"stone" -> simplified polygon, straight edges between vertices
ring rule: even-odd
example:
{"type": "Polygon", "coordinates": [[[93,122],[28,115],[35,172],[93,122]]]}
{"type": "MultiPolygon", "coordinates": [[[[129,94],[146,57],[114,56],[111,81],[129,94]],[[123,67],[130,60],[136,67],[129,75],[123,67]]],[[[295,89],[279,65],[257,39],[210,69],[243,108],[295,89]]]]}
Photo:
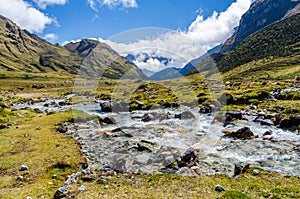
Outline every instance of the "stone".
{"type": "Polygon", "coordinates": [[[0,124],[0,130],[3,129],[7,128],[7,125],[3,124],[0,124]]]}
{"type": "Polygon", "coordinates": [[[281,120],[279,124],[280,128],[285,128],[283,129],[290,128],[292,125],[292,123],[290,119],[289,118],[285,118],[281,120]]]}
{"type": "Polygon", "coordinates": [[[201,107],[199,112],[205,114],[213,112],[214,106],[211,105],[207,103],[203,103],[203,107],[201,107]]]}
{"type": "Polygon", "coordinates": [[[32,199],[32,197],[28,196],[27,195],[26,199],[32,199]]]}
{"type": "Polygon", "coordinates": [[[185,111],[179,114],[175,114],[175,118],[182,119],[180,120],[187,119],[195,119],[196,118],[194,114],[190,111],[185,111]]]}
{"type": "Polygon", "coordinates": [[[152,114],[146,113],[145,115],[144,113],[144,117],[143,115],[141,121],[145,122],[149,122],[155,120],[155,118],[152,114]]]}
{"type": "Polygon", "coordinates": [[[105,184],[104,189],[108,189],[109,187],[110,186],[106,185],[105,184]]]}
{"type": "Polygon", "coordinates": [[[181,160],[185,162],[190,162],[191,160],[195,160],[197,156],[196,152],[195,152],[194,148],[191,147],[189,148],[185,151],[181,157],[181,160]]]}
{"type": "Polygon", "coordinates": [[[66,123],[62,123],[58,128],[57,131],[60,133],[66,133],[68,131],[68,127],[66,123]]]}
{"type": "Polygon", "coordinates": [[[224,115],[226,116],[227,115],[232,117],[232,119],[236,119],[241,120],[243,119],[243,116],[241,111],[229,111],[224,115]]]}
{"type": "Polygon", "coordinates": [[[188,176],[193,177],[200,176],[192,169],[187,167],[183,167],[179,169],[176,173],[177,175],[184,176],[188,176]]]}
{"type": "Polygon", "coordinates": [[[252,172],[252,175],[256,176],[260,174],[260,170],[256,169],[255,168],[252,172]]]}
{"type": "Polygon", "coordinates": [[[105,113],[109,112],[112,112],[111,103],[109,102],[102,102],[104,103],[100,103],[101,111],[103,112],[107,112],[105,113]]]}
{"type": "Polygon", "coordinates": [[[263,125],[273,126],[274,124],[274,122],[270,119],[264,119],[260,121],[260,124],[263,125]]]}
{"type": "Polygon", "coordinates": [[[216,185],[215,190],[216,191],[220,192],[225,191],[226,191],[225,188],[220,185],[216,185]]]}
{"type": "Polygon", "coordinates": [[[165,159],[163,161],[163,165],[166,167],[170,166],[175,160],[173,156],[174,155],[172,155],[165,157],[165,159]]]}
{"type": "Polygon", "coordinates": [[[234,177],[240,175],[242,173],[243,167],[243,166],[239,164],[235,164],[234,169],[234,177]]]}
{"type": "Polygon", "coordinates": [[[234,103],[234,98],[231,94],[225,93],[223,93],[219,99],[219,101],[220,101],[222,105],[229,105],[234,103]]]}
{"type": "Polygon", "coordinates": [[[81,185],[78,189],[79,192],[85,191],[85,189],[86,189],[84,185],[81,185]]]}
{"type": "Polygon", "coordinates": [[[134,182],[137,184],[140,184],[144,181],[142,179],[138,179],[134,182]]]}
{"type": "Polygon", "coordinates": [[[25,165],[21,165],[20,170],[21,171],[25,171],[29,169],[29,167],[25,165]]]}
{"type": "Polygon", "coordinates": [[[264,136],[268,136],[273,134],[272,130],[270,130],[266,131],[263,135],[264,136]]]}
{"type": "Polygon", "coordinates": [[[21,181],[25,178],[22,176],[18,176],[17,179],[19,181],[21,181]]]}
{"type": "Polygon", "coordinates": [[[60,199],[66,197],[67,193],[68,193],[68,189],[64,187],[60,187],[56,192],[54,196],[54,199],[60,199]]]}
{"type": "MultiPolygon", "coordinates": [[[[249,127],[244,127],[236,131],[232,132],[228,132],[228,134],[226,131],[224,137],[228,137],[240,139],[250,139],[259,137],[255,135],[254,134],[249,127]]],[[[223,132],[224,134],[224,131],[223,132]]]]}
{"type": "Polygon", "coordinates": [[[111,117],[105,117],[104,119],[100,119],[100,123],[111,124],[116,124],[117,123],[115,119],[111,117]]]}
{"type": "Polygon", "coordinates": [[[134,163],[145,165],[147,164],[150,159],[150,155],[148,154],[142,154],[140,155],[136,155],[134,159],[134,163]]]}

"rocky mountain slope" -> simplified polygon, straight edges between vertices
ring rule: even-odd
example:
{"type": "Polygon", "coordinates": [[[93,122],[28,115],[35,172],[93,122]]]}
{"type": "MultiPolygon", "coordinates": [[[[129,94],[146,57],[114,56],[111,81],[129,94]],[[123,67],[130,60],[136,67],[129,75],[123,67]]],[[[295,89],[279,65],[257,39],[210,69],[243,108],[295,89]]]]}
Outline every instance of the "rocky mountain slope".
{"type": "Polygon", "coordinates": [[[249,10],[242,16],[239,26],[236,33],[230,38],[226,41],[222,49],[222,52],[226,52],[232,50],[242,42],[246,38],[253,33],[265,27],[274,22],[282,19],[288,16],[291,16],[299,13],[299,6],[300,0],[256,0],[251,6],[249,10]]]}
{"type": "MultiPolygon", "coordinates": [[[[300,26],[299,22],[300,14],[297,14],[299,10],[299,3],[295,6],[287,11],[286,4],[283,8],[278,8],[278,3],[282,1],[278,1],[271,2],[267,0],[260,0],[262,1],[257,1],[253,4],[248,12],[242,18],[240,27],[246,26],[250,26],[254,24],[260,24],[260,19],[270,17],[268,10],[267,8],[272,9],[275,3],[279,10],[275,13],[274,9],[272,13],[278,17],[278,13],[282,13],[280,20],[276,21],[253,33],[246,37],[246,38],[239,41],[235,40],[235,42],[229,49],[228,42],[222,48],[221,52],[212,54],[209,62],[214,62],[220,72],[226,72],[244,64],[264,59],[266,62],[275,58],[285,58],[286,65],[290,65],[293,66],[299,64],[295,58],[299,55],[300,35],[300,26]],[[260,18],[255,16],[255,12],[252,10],[262,10],[263,8],[267,10],[264,12],[266,16],[262,14],[260,18]],[[249,24],[245,22],[248,17],[250,17],[254,20],[248,20],[249,24]],[[234,49],[230,49],[235,45],[237,46],[234,49]],[[279,9],[286,10],[283,12],[279,9]],[[267,1],[270,5],[268,6],[267,1]],[[260,5],[260,7],[256,6],[260,5]],[[290,64],[288,60],[290,60],[290,64]]],[[[209,75],[215,71],[211,71],[207,59],[197,64],[195,68],[188,72],[188,75],[204,71],[206,71],[209,75]]],[[[267,69],[264,67],[255,67],[256,69],[262,71],[267,69]]],[[[292,1],[291,4],[294,5],[299,1],[292,1]]],[[[268,64],[269,67],[273,64],[268,64]]],[[[241,34],[237,32],[236,35],[241,34]]],[[[246,34],[244,36],[238,38],[243,38],[246,34]]],[[[281,61],[277,62],[281,64],[281,61]]]]}
{"type": "Polygon", "coordinates": [[[143,79],[147,78],[137,66],[130,62],[124,57],[121,56],[108,45],[95,40],[88,39],[84,39],[80,41],[73,43],[69,43],[65,45],[65,48],[69,50],[69,51],[78,55],[83,59],[83,63],[80,69],[82,75],[86,74],[91,77],[97,77],[102,76],[113,79],[126,78],[133,79],[138,78],[143,79]]]}
{"type": "Polygon", "coordinates": [[[36,73],[59,72],[64,72],[68,74],[75,74],[81,63],[81,58],[71,53],[66,49],[58,45],[53,45],[33,34],[32,34],[25,30],[23,30],[7,18],[0,16],[0,69],[6,71],[23,72],[36,73]]]}
{"type": "Polygon", "coordinates": [[[96,41],[86,39],[79,42],[67,44],[64,48],[57,44],[54,45],[25,30],[23,30],[11,21],[3,16],[0,16],[0,71],[5,74],[9,71],[23,73],[46,73],[63,74],[69,76],[73,76],[80,71],[84,77],[93,76],[101,77],[102,76],[109,78],[117,79],[122,77],[127,78],[140,79],[145,77],[141,71],[135,65],[130,63],[107,45],[96,41]]]}

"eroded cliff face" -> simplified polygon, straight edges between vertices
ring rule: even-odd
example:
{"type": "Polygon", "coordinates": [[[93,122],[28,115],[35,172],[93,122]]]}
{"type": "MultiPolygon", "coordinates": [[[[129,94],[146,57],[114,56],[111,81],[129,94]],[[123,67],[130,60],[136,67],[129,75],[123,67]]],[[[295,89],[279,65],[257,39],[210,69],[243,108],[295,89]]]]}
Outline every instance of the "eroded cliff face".
{"type": "Polygon", "coordinates": [[[300,0],[256,0],[251,6],[249,10],[242,16],[239,26],[236,33],[230,38],[226,41],[221,51],[222,52],[226,52],[230,51],[240,44],[241,42],[251,34],[261,29],[274,22],[284,18],[292,16],[300,12],[300,0]]]}

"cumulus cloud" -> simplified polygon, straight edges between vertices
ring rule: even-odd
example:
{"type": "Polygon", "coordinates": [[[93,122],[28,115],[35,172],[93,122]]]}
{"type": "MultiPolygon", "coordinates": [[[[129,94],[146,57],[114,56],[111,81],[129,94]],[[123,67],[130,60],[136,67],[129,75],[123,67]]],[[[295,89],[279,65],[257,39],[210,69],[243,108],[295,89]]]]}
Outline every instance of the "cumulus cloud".
{"type": "MultiPolygon", "coordinates": [[[[163,33],[158,36],[148,38],[138,39],[130,43],[125,39],[134,37],[134,35],[129,35],[125,37],[122,34],[109,40],[105,40],[99,39],[99,40],[108,44],[114,49],[124,56],[128,54],[138,55],[142,52],[146,53],[151,56],[158,56],[170,58],[175,64],[169,65],[166,67],[183,67],[187,62],[200,56],[213,47],[222,43],[234,33],[234,28],[238,26],[241,17],[249,8],[251,4],[251,0],[238,0],[230,5],[226,11],[220,13],[214,12],[209,18],[204,18],[200,13],[194,21],[190,25],[186,31],[171,31],[163,33]]],[[[157,60],[147,60],[146,62],[137,59],[133,62],[143,69],[150,69],[155,71],[163,69],[161,67],[163,63],[157,63],[157,60]]],[[[153,29],[145,30],[145,34],[153,34],[153,29]]],[[[130,31],[134,34],[135,34],[135,31],[130,31]]],[[[140,31],[136,34],[139,35],[140,31]]]]}
{"type": "Polygon", "coordinates": [[[44,37],[45,40],[52,42],[56,41],[58,38],[58,36],[57,35],[53,33],[48,33],[50,34],[46,34],[44,37]]]}
{"type": "Polygon", "coordinates": [[[46,25],[57,22],[56,21],[56,20],[47,16],[47,15],[40,11],[34,8],[29,4],[26,2],[22,0],[1,0],[0,9],[0,14],[9,18],[15,22],[16,24],[25,29],[26,29],[31,32],[37,32],[39,33],[43,31],[46,25]]]}
{"type": "Polygon", "coordinates": [[[39,7],[44,9],[49,5],[64,5],[69,1],[67,0],[35,0],[33,1],[37,3],[39,7]]]}
{"type": "Polygon", "coordinates": [[[97,5],[99,3],[103,6],[108,6],[110,8],[116,7],[129,8],[134,8],[138,7],[136,0],[87,0],[87,1],[90,6],[94,11],[98,12],[97,5]]]}

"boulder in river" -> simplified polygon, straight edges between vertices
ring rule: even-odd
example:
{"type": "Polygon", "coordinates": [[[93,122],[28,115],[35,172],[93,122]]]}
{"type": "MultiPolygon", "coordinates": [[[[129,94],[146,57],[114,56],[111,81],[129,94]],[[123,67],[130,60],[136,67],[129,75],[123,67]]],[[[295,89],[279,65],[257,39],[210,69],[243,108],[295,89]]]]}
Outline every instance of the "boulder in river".
{"type": "Polygon", "coordinates": [[[241,111],[229,111],[224,115],[229,116],[231,116],[232,119],[236,119],[241,120],[243,119],[243,116],[241,111]]]}
{"type": "Polygon", "coordinates": [[[180,120],[189,119],[195,119],[196,118],[194,114],[190,111],[184,111],[184,112],[177,114],[175,114],[175,118],[182,119],[180,120]]]}
{"type": "Polygon", "coordinates": [[[227,131],[223,131],[223,133],[225,133],[224,137],[227,137],[239,139],[248,139],[257,138],[258,136],[253,133],[249,127],[244,127],[236,131],[231,132],[227,131]]]}
{"type": "Polygon", "coordinates": [[[111,103],[109,102],[102,102],[101,104],[100,102],[101,111],[104,112],[112,112],[111,103]]]}
{"type": "Polygon", "coordinates": [[[145,113],[147,114],[144,114],[141,120],[141,121],[146,122],[154,121],[155,119],[155,117],[151,114],[149,113],[145,113]]]}

